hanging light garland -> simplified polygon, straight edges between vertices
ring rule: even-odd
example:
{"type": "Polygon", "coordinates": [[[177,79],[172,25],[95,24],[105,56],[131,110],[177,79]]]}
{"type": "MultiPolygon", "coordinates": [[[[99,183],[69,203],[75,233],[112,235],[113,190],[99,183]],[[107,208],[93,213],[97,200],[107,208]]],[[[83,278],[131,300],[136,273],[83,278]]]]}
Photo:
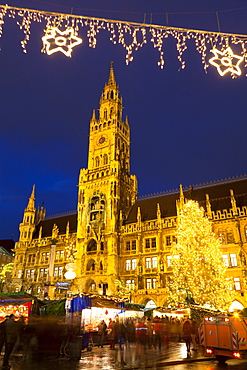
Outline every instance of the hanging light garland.
{"type": "Polygon", "coordinates": [[[165,39],[171,37],[176,40],[177,56],[181,66],[180,69],[184,69],[186,64],[183,58],[184,52],[188,48],[187,41],[194,40],[196,50],[200,55],[205,73],[210,65],[214,66],[221,77],[228,73],[234,78],[241,76],[243,68],[247,67],[247,52],[246,47],[247,39],[247,35],[243,35],[195,30],[148,24],[143,24],[113,20],[102,19],[69,14],[58,13],[13,7],[6,5],[0,5],[0,38],[2,34],[4,21],[6,17],[14,18],[20,29],[23,30],[24,36],[21,45],[25,54],[27,51],[27,44],[30,38],[32,22],[46,22],[43,38],[42,36],[43,47],[41,51],[49,55],[59,52],[71,58],[74,48],[84,42],[78,33],[82,27],[87,27],[86,37],[88,38],[89,47],[95,48],[97,44],[97,35],[102,30],[107,30],[110,34],[110,41],[114,44],[120,44],[126,49],[126,64],[128,65],[133,59],[133,53],[142,47],[150,41],[158,51],[159,57],[158,66],[163,70],[165,63],[163,47],[165,39]],[[128,43],[126,39],[130,40],[128,43]]]}

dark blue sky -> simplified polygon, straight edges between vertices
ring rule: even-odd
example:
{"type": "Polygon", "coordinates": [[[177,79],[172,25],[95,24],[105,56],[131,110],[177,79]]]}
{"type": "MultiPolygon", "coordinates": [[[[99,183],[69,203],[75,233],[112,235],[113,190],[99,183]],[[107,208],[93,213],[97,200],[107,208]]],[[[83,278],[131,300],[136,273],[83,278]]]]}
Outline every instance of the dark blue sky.
{"type": "MultiPolygon", "coordinates": [[[[164,47],[166,64],[162,71],[157,65],[159,55],[150,42],[134,54],[134,59],[127,67],[125,63],[125,51],[121,45],[113,45],[109,40],[109,32],[102,32],[97,35],[98,43],[95,49],[89,48],[85,37],[83,44],[74,49],[71,59],[60,53],[51,56],[41,53],[44,24],[33,24],[26,55],[19,45],[24,35],[13,19],[8,18],[3,27],[3,34],[0,40],[1,87],[0,92],[1,117],[0,154],[0,239],[11,238],[18,239],[18,226],[21,221],[33,184],[36,184],[36,205],[44,201],[49,215],[75,210],[77,202],[77,186],[79,169],[87,166],[88,131],[92,110],[98,108],[100,95],[108,77],[110,61],[114,61],[116,79],[123,97],[124,115],[128,115],[131,129],[131,173],[137,175],[139,184],[139,194],[143,195],[177,188],[181,182],[185,186],[246,174],[247,156],[246,146],[247,126],[247,86],[246,67],[241,77],[233,80],[229,74],[222,78],[212,66],[205,75],[200,56],[195,49],[193,41],[188,41],[188,48],[184,54],[186,69],[179,71],[180,65],[177,59],[176,45],[172,39],[167,40],[164,47]]],[[[52,0],[50,5],[48,1],[21,0],[9,0],[8,5],[44,10],[113,19],[166,25],[167,13],[170,26],[214,31],[218,30],[216,11],[218,11],[221,32],[247,34],[247,4],[245,0],[215,0],[202,2],[197,0],[114,0],[52,0]],[[239,10],[223,11],[243,7],[239,10]]]]}

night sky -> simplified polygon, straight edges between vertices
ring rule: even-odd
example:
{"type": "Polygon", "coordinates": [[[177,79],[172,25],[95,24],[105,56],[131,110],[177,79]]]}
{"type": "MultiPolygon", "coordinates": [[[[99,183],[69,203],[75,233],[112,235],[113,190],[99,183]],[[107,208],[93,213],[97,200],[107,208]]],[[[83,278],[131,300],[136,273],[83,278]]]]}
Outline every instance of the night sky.
{"type": "MultiPolygon", "coordinates": [[[[101,31],[97,37],[98,42],[95,49],[89,47],[84,28],[79,34],[84,40],[83,44],[75,48],[71,59],[59,52],[50,56],[41,52],[45,23],[33,23],[26,55],[22,50],[20,42],[23,38],[23,33],[16,24],[16,20],[8,18],[5,22],[0,43],[1,86],[0,93],[1,118],[0,153],[0,239],[18,238],[18,229],[34,183],[36,186],[36,206],[44,202],[48,216],[76,210],[79,169],[87,167],[87,159],[89,124],[93,109],[99,109],[99,99],[104,85],[108,78],[110,62],[114,61],[115,77],[123,98],[124,116],[128,115],[131,129],[131,173],[138,176],[139,196],[178,188],[180,183],[187,186],[246,174],[247,152],[246,148],[247,126],[247,86],[246,67],[240,77],[233,80],[229,74],[222,78],[212,65],[205,74],[201,61],[201,57],[195,49],[193,41],[189,41],[184,56],[187,68],[180,70],[175,43],[172,38],[165,41],[164,51],[166,64],[162,71],[157,64],[160,55],[150,42],[134,53],[134,60],[127,66],[125,62],[125,49],[120,45],[113,45],[109,40],[109,32],[101,31]]],[[[220,25],[220,31],[247,35],[247,4],[245,0],[135,0],[53,0],[49,1],[23,0],[9,0],[7,5],[20,7],[119,20],[167,25],[176,27],[216,31],[220,25]],[[216,10],[219,20],[217,24],[216,10]]],[[[3,6],[7,1],[0,1],[3,6]]]]}

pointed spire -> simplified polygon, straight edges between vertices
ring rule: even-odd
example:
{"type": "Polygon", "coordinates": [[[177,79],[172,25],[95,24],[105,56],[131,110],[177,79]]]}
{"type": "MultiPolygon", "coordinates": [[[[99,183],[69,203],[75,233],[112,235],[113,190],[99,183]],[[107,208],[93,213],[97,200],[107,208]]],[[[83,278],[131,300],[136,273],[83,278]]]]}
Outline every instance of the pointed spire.
{"type": "Polygon", "coordinates": [[[180,185],[180,196],[179,203],[180,201],[180,206],[181,208],[184,204],[184,200],[183,187],[181,183],[180,185]]]}
{"type": "Polygon", "coordinates": [[[30,198],[29,199],[28,204],[26,208],[26,211],[31,210],[33,211],[35,208],[35,185],[33,185],[33,186],[30,198]]]}
{"type": "Polygon", "coordinates": [[[157,203],[157,219],[159,229],[161,226],[161,216],[160,205],[161,204],[157,203]]]}
{"type": "Polygon", "coordinates": [[[112,61],[110,64],[110,69],[108,81],[108,85],[116,85],[115,77],[114,72],[114,70],[113,66],[114,62],[112,61]]]}
{"type": "Polygon", "coordinates": [[[230,189],[231,202],[233,213],[233,215],[237,215],[238,212],[237,211],[236,201],[235,198],[234,193],[232,189],[230,189]]]}
{"type": "Polygon", "coordinates": [[[69,221],[68,220],[66,227],[66,239],[70,238],[69,237],[69,233],[70,229],[69,225],[69,221]]]}
{"type": "Polygon", "coordinates": [[[180,184],[180,194],[179,198],[176,202],[177,215],[177,219],[179,223],[180,215],[181,211],[184,205],[184,197],[182,184],[180,184]]]}
{"type": "Polygon", "coordinates": [[[140,229],[141,227],[141,212],[140,207],[138,207],[137,214],[137,228],[140,229]]]}
{"type": "Polygon", "coordinates": [[[92,114],[92,118],[91,119],[92,121],[96,121],[96,113],[95,109],[93,109],[92,114]]]}
{"type": "Polygon", "coordinates": [[[212,218],[212,214],[210,201],[209,198],[209,194],[206,194],[206,207],[208,218],[210,219],[212,218]]]}

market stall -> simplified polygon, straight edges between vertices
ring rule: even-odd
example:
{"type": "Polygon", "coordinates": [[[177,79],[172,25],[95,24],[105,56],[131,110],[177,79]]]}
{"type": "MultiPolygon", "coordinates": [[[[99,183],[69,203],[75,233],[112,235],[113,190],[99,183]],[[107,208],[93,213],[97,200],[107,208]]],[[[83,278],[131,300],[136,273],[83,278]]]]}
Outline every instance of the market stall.
{"type": "Polygon", "coordinates": [[[32,310],[33,306],[36,302],[36,298],[28,294],[24,293],[18,293],[8,294],[0,293],[0,323],[4,320],[7,315],[13,314],[17,317],[23,316],[26,323],[27,323],[30,317],[32,310]]]}

